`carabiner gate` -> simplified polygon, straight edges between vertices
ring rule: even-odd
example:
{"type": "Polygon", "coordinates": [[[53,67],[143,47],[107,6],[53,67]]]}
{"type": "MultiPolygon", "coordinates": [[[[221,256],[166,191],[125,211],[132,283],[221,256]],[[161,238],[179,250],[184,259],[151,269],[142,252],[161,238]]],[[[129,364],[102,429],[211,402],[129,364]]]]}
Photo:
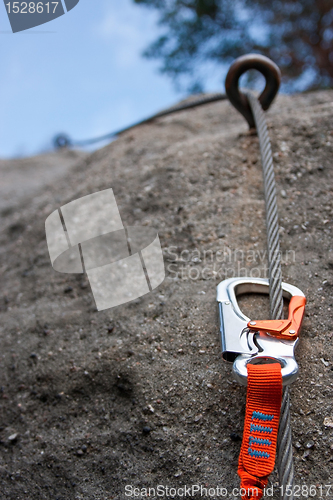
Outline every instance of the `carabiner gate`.
{"type": "Polygon", "coordinates": [[[245,293],[269,293],[269,282],[265,278],[232,278],[222,281],[217,287],[217,299],[219,307],[220,329],[220,335],[223,359],[233,362],[233,372],[237,381],[243,385],[247,385],[247,363],[259,363],[270,360],[279,362],[281,366],[283,385],[288,385],[296,379],[298,372],[298,366],[294,356],[294,350],[298,341],[298,335],[303,317],[306,300],[304,294],[298,287],[282,282],[283,296],[290,299],[289,308],[289,316],[287,320],[281,320],[253,321],[242,313],[238,305],[236,296],[245,293]]]}

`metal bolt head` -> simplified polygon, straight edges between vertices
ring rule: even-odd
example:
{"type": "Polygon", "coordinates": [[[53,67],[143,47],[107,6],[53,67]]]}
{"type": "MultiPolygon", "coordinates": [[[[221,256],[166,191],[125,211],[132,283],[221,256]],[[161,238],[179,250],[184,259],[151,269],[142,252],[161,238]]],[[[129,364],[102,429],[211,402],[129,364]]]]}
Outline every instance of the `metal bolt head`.
{"type": "Polygon", "coordinates": [[[294,330],[289,330],[289,334],[294,334],[297,332],[294,330]]]}
{"type": "Polygon", "coordinates": [[[252,326],[255,326],[256,324],[256,322],[255,321],[251,321],[249,324],[252,326]]]}

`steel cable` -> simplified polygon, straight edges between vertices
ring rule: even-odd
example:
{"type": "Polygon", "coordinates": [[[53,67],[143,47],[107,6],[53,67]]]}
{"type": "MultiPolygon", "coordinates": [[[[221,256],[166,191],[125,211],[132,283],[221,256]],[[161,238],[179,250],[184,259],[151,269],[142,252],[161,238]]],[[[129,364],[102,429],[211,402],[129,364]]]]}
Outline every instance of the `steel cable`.
{"type": "Polygon", "coordinates": [[[227,99],[226,93],[215,93],[207,96],[198,98],[182,104],[178,104],[149,117],[124,128],[118,130],[101,136],[89,139],[73,141],[65,134],[59,134],[53,139],[55,149],[60,149],[64,147],[82,147],[94,144],[103,141],[111,139],[126,131],[130,130],[135,127],[141,125],[148,123],[154,119],[162,117],[178,112],[214,102],[227,99]]]}
{"type": "MultiPolygon", "coordinates": [[[[270,309],[271,319],[281,319],[283,316],[283,306],[281,260],[279,237],[279,223],[278,218],[276,188],[272,153],[270,140],[264,111],[258,99],[252,92],[246,91],[246,95],[252,111],[258,135],[260,148],[264,182],[264,188],[266,208],[267,243],[268,249],[269,271],[270,301],[270,309]]],[[[280,417],[277,452],[277,463],[280,485],[280,497],[282,500],[293,499],[294,480],[293,457],[292,441],[290,421],[290,407],[289,390],[287,386],[283,392],[280,417]]]]}

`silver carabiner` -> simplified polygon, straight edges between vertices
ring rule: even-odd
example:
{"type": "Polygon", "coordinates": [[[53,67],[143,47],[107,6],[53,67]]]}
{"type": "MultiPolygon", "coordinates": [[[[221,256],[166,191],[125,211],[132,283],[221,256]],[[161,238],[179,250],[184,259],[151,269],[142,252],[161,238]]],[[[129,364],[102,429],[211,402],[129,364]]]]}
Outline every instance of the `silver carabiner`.
{"type": "MultiPolygon", "coordinates": [[[[232,278],[222,281],[217,287],[217,299],[219,308],[220,328],[220,336],[223,359],[233,363],[233,373],[237,381],[243,385],[247,385],[247,363],[259,363],[271,360],[280,362],[281,366],[283,385],[288,385],[296,379],[298,372],[298,365],[294,356],[294,351],[299,338],[288,339],[278,338],[268,331],[256,330],[256,323],[242,313],[237,302],[237,295],[248,293],[256,293],[269,294],[269,283],[267,279],[244,277],[246,278],[232,278]]],[[[283,281],[282,286],[284,297],[289,299],[296,296],[305,297],[300,289],[283,281]]]]}

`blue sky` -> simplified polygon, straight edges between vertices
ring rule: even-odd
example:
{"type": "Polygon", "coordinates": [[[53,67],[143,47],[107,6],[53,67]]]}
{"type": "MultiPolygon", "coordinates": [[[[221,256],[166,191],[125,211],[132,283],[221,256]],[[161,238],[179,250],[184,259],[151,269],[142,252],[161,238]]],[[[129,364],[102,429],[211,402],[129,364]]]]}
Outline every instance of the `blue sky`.
{"type": "MultiPolygon", "coordinates": [[[[177,93],[171,81],[165,76],[158,73],[158,61],[148,61],[141,56],[143,49],[159,35],[156,12],[134,4],[133,0],[81,0],[74,9],[57,19],[41,26],[23,32],[12,34],[4,3],[0,1],[0,53],[1,67],[0,90],[0,158],[31,155],[50,149],[54,135],[62,132],[77,140],[99,136],[131,124],[179,101],[184,95],[177,93]]],[[[227,66],[207,63],[204,68],[206,91],[222,91],[227,66]]],[[[300,77],[295,89],[301,91],[313,76],[311,72],[300,77]]],[[[255,35],[260,36],[261,29],[259,25],[255,35]]]]}
{"type": "Polygon", "coordinates": [[[24,32],[12,34],[3,2],[0,6],[0,49],[1,67],[0,90],[0,158],[35,154],[50,147],[53,136],[59,132],[65,132],[75,139],[85,139],[103,134],[141,119],[179,100],[183,96],[176,92],[169,79],[158,73],[158,62],[142,59],[141,52],[157,35],[156,14],[136,5],[131,0],[80,0],[79,4],[67,14],[51,22],[24,32]]]}

